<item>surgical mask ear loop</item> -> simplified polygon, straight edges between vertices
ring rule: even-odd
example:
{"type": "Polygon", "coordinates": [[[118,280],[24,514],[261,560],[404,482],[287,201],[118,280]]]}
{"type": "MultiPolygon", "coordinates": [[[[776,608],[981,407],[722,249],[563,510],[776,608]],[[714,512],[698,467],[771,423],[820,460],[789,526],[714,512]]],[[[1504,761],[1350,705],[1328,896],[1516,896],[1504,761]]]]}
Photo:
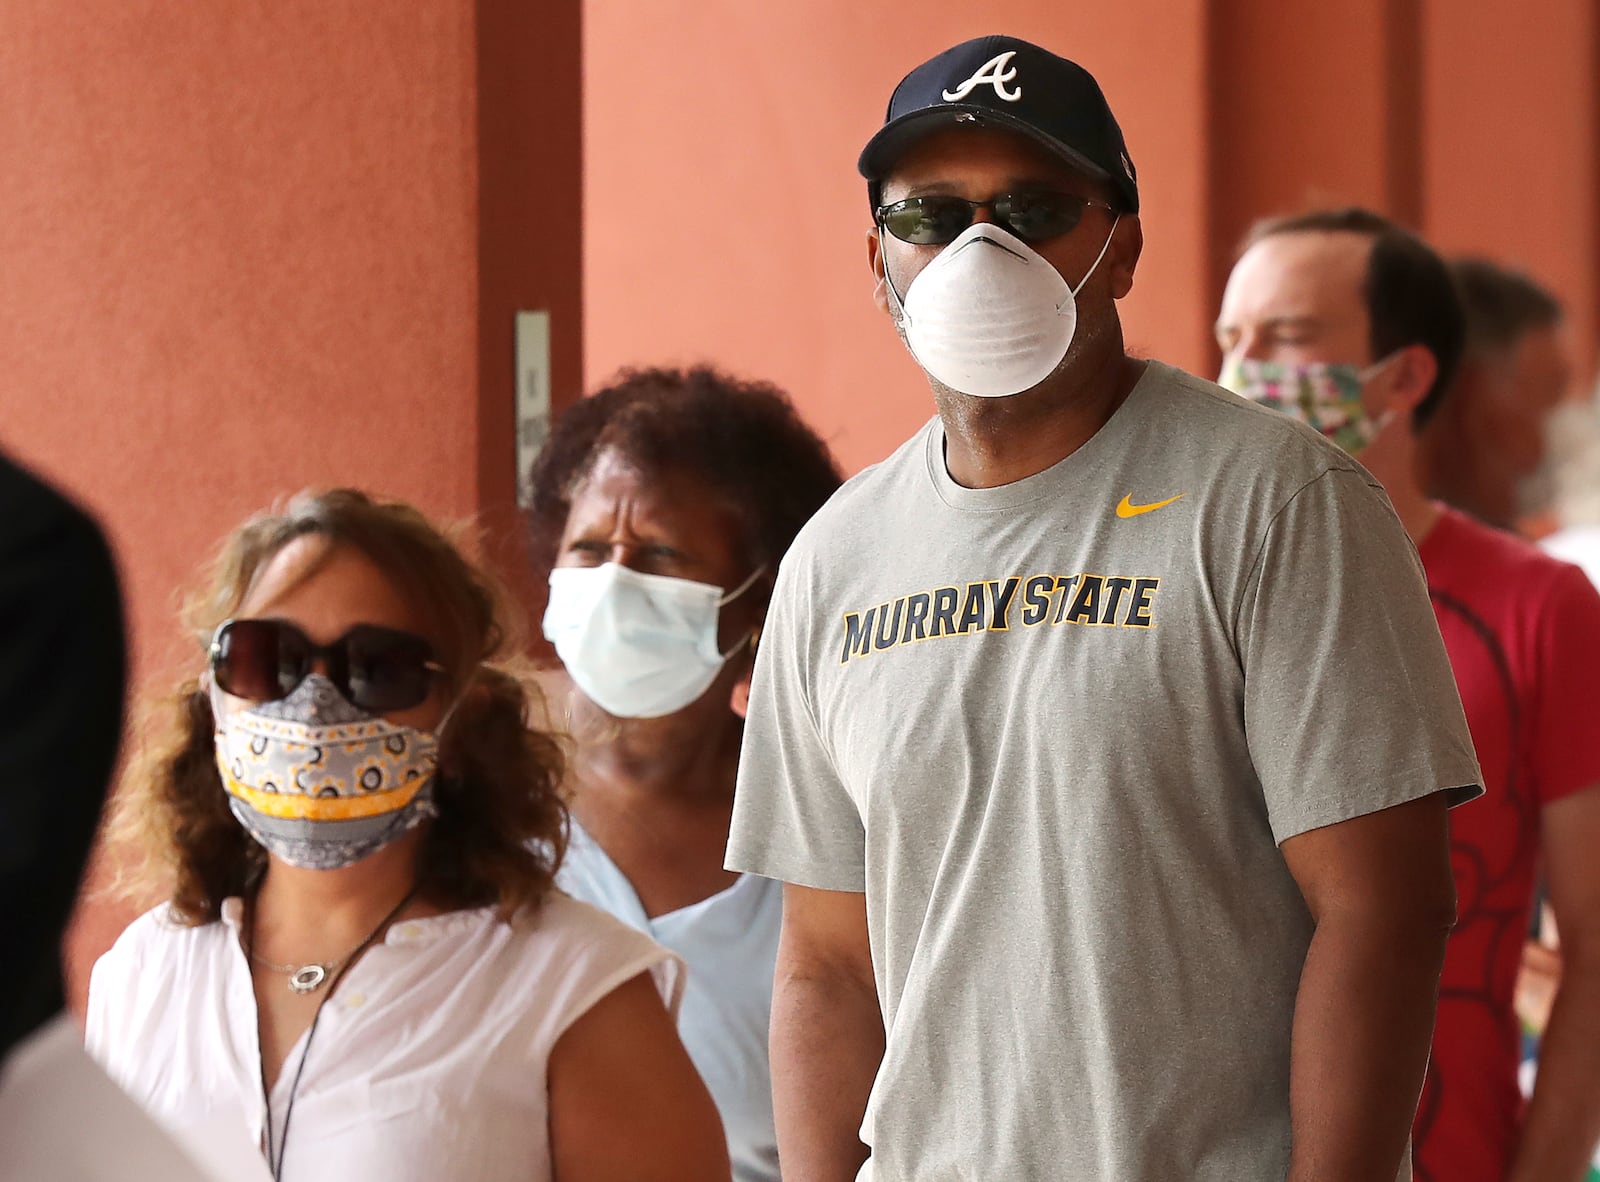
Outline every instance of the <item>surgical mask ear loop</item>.
{"type": "Polygon", "coordinates": [[[719,599],[717,605],[719,609],[734,601],[754,585],[757,580],[766,570],[768,564],[764,563],[757,567],[745,581],[732,591],[725,594],[719,599]]]}
{"type": "MultiPolygon", "coordinates": [[[[1356,372],[1356,377],[1363,390],[1370,380],[1388,368],[1400,357],[1404,346],[1356,372]]],[[[1369,416],[1372,426],[1371,431],[1374,438],[1401,414],[1397,408],[1389,407],[1381,415],[1369,416]]]]}
{"type": "MultiPolygon", "coordinates": [[[[767,564],[763,563],[757,567],[747,579],[735,589],[721,597],[717,603],[720,623],[720,609],[732,602],[752,587],[767,568],[767,564]]],[[[718,652],[725,663],[753,636],[759,635],[759,625],[754,625],[749,633],[735,641],[731,648],[726,653],[718,652]]]]}
{"type": "Polygon", "coordinates": [[[1358,371],[1356,376],[1363,386],[1375,376],[1389,367],[1394,361],[1400,357],[1405,347],[1403,346],[1358,371]]]}

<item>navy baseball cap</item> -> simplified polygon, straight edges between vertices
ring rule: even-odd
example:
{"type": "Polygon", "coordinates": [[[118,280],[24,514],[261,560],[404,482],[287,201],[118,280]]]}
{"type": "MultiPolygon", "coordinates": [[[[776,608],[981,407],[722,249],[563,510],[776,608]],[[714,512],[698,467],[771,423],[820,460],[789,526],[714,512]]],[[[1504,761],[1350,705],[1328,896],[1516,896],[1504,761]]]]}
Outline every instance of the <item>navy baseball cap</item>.
{"type": "Polygon", "coordinates": [[[1139,211],[1136,172],[1118,125],[1096,80],[1082,67],[1019,38],[995,35],[970,40],[945,51],[909,72],[890,97],[885,124],[864,147],[857,167],[873,188],[889,174],[899,157],[916,141],[939,128],[963,124],[998,127],[1024,133],[1087,174],[1110,183],[1131,213],[1139,211]]]}

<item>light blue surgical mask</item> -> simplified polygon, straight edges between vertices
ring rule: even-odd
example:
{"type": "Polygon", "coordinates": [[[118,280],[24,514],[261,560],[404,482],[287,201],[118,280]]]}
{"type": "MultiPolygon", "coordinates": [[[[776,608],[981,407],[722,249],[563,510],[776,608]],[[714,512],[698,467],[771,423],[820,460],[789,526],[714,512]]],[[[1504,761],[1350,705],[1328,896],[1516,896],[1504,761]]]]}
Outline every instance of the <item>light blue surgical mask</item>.
{"type": "Polygon", "coordinates": [[[727,595],[717,586],[668,576],[640,573],[615,562],[598,566],[556,568],[550,573],[550,599],[542,626],[577,687],[606,712],[622,718],[654,718],[676,713],[702,696],[749,634],[724,653],[717,646],[719,610],[752,587],[765,568],[759,568],[727,595]]]}

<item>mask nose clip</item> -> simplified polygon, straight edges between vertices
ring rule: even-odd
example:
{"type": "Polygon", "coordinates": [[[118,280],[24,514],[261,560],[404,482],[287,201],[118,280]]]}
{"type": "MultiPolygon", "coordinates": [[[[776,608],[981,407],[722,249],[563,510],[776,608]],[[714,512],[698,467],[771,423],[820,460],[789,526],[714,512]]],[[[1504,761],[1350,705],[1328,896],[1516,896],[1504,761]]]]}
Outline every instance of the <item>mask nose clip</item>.
{"type": "Polygon", "coordinates": [[[994,230],[1001,234],[1006,233],[993,223],[974,222],[968,231],[973,235],[966,243],[962,244],[961,249],[984,245],[998,249],[1013,257],[1026,262],[1026,257],[1010,246],[996,233],[983,233],[984,230],[994,230]]]}

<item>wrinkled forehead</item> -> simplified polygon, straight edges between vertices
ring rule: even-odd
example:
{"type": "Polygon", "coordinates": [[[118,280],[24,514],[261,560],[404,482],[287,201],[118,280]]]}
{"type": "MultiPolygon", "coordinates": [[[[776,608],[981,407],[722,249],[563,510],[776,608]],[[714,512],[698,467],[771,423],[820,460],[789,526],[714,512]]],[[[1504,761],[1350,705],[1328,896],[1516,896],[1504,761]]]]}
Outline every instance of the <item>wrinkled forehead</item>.
{"type": "Polygon", "coordinates": [[[567,533],[612,521],[621,512],[664,533],[688,538],[715,532],[742,546],[746,540],[745,514],[739,500],[708,474],[695,470],[691,465],[660,456],[641,456],[623,447],[608,445],[598,450],[572,485],[567,522],[567,533]]]}
{"type": "Polygon", "coordinates": [[[1219,322],[1236,329],[1276,320],[1315,320],[1329,326],[1365,331],[1369,317],[1366,290],[1372,241],[1368,236],[1347,232],[1299,231],[1271,234],[1250,245],[1236,264],[1227,283],[1219,322]]]}

